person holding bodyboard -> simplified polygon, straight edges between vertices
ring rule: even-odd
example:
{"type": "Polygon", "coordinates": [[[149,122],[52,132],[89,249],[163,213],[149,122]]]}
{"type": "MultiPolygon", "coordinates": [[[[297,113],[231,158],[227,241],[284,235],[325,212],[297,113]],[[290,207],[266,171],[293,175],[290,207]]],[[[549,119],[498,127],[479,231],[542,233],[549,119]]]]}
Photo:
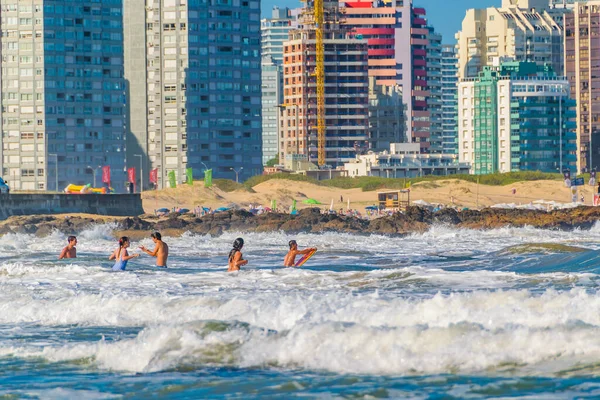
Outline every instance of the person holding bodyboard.
{"type": "Polygon", "coordinates": [[[317,250],[316,248],[309,248],[302,250],[298,250],[298,246],[296,240],[289,240],[289,246],[290,250],[288,252],[284,260],[284,267],[298,267],[304,264],[317,250]],[[295,260],[297,255],[304,255],[296,264],[295,260]]]}

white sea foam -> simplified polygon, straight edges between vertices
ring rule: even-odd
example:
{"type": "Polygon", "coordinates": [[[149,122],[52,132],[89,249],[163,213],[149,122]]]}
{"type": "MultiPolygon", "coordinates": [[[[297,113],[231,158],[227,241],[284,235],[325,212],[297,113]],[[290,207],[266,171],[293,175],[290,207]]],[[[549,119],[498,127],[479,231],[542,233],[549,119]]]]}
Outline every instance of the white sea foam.
{"type": "Polygon", "coordinates": [[[506,372],[518,370],[525,374],[550,374],[594,364],[600,356],[600,344],[596,339],[600,331],[598,327],[574,324],[560,325],[549,329],[510,325],[504,328],[488,329],[478,324],[466,323],[454,324],[444,327],[435,327],[424,325],[404,327],[378,327],[332,322],[298,324],[289,330],[276,332],[238,324],[199,323],[159,326],[144,329],[136,338],[113,342],[81,343],[58,346],[22,346],[0,347],[0,356],[41,357],[51,361],[72,361],[86,359],[103,369],[130,372],[152,372],[209,365],[251,367],[279,366],[344,373],[406,375],[420,374],[506,372]]]}
{"type": "MultiPolygon", "coordinates": [[[[339,234],[295,235],[301,246],[317,246],[319,250],[307,269],[279,269],[289,236],[281,233],[245,235],[244,256],[252,262],[240,273],[225,274],[223,260],[237,234],[232,232],[218,238],[188,234],[180,238],[165,238],[171,249],[170,270],[153,269],[150,256],[131,261],[126,272],[112,273],[107,257],[114,247],[110,226],[94,226],[79,235],[78,259],[58,262],[55,257],[65,243],[65,234],[56,232],[41,241],[29,235],[6,235],[0,238],[0,249],[8,259],[0,261],[0,324],[6,326],[39,326],[40,331],[58,326],[143,328],[137,337],[95,342],[70,342],[69,336],[53,341],[0,341],[0,356],[43,357],[53,362],[86,359],[103,369],[131,372],[152,372],[210,364],[249,367],[272,365],[353,373],[380,374],[429,374],[452,372],[477,372],[517,368],[531,374],[554,373],[588,363],[593,364],[600,354],[600,343],[593,343],[600,330],[600,295],[597,291],[597,273],[581,270],[570,272],[569,264],[550,271],[527,272],[528,260],[514,270],[504,269],[516,256],[496,252],[517,244],[542,242],[565,243],[593,249],[599,248],[600,230],[565,232],[521,228],[508,228],[486,231],[462,230],[437,225],[428,232],[403,238],[339,234]],[[447,256],[457,257],[460,261],[446,261],[447,256]]],[[[148,238],[140,243],[153,246],[148,238]]]]}

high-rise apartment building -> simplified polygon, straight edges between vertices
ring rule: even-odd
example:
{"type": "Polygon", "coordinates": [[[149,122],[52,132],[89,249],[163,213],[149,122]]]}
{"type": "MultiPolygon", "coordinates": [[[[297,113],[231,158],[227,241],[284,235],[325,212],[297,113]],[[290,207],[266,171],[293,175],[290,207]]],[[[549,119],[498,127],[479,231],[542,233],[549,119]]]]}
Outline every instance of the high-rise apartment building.
{"type": "Polygon", "coordinates": [[[406,122],[402,100],[402,91],[399,85],[377,85],[375,77],[369,77],[369,131],[370,149],[374,151],[389,151],[391,144],[406,142],[406,122]]]}
{"type": "Polygon", "coordinates": [[[565,77],[556,77],[550,66],[540,68],[536,63],[518,62],[509,62],[497,67],[485,67],[477,78],[464,78],[459,85],[459,161],[471,163],[471,172],[475,174],[483,174],[529,170],[537,170],[547,172],[558,172],[565,168],[573,169],[576,165],[576,139],[574,117],[575,100],[569,100],[569,84],[565,77]]]}
{"type": "Polygon", "coordinates": [[[426,13],[425,8],[413,7],[413,0],[393,0],[383,3],[378,0],[350,0],[339,2],[345,8],[343,24],[368,41],[368,55],[369,75],[377,78],[377,84],[401,85],[403,93],[403,101],[406,107],[407,123],[407,134],[409,141],[421,144],[422,151],[429,152],[430,142],[430,116],[427,105],[429,94],[427,72],[427,50],[429,30],[425,17],[426,13]]]}
{"type": "Polygon", "coordinates": [[[147,127],[148,119],[148,94],[146,88],[147,83],[146,36],[147,31],[145,10],[146,0],[125,0],[123,6],[124,34],[124,66],[126,85],[126,150],[126,166],[136,168],[136,185],[141,190],[155,187],[149,181],[150,164],[148,157],[148,131],[147,127]]]}
{"type": "Polygon", "coordinates": [[[428,152],[434,154],[439,154],[443,153],[443,131],[442,88],[442,36],[434,31],[431,27],[429,29],[427,51],[427,80],[429,92],[427,99],[427,106],[430,117],[430,146],[428,152]]]}
{"type": "Polygon", "coordinates": [[[577,102],[577,135],[578,157],[578,170],[583,171],[600,166],[600,154],[597,149],[600,142],[600,1],[595,0],[584,3],[578,3],[571,14],[567,14],[565,20],[565,72],[571,85],[571,95],[577,102]]]}
{"type": "Polygon", "coordinates": [[[289,31],[292,26],[293,19],[289,9],[285,8],[273,7],[271,19],[261,19],[262,77],[262,160],[263,164],[278,156],[278,128],[277,124],[280,107],[283,101],[283,43],[288,40],[289,31]]]}
{"type": "Polygon", "coordinates": [[[0,171],[13,190],[62,190],[70,183],[88,184],[93,182],[94,174],[99,174],[98,166],[110,166],[112,170],[112,186],[119,191],[124,190],[125,174],[125,84],[123,76],[123,4],[121,0],[91,1],[32,1],[2,0],[1,5],[2,56],[1,69],[2,106],[1,111],[2,135],[0,139],[0,171]]]}
{"type": "Polygon", "coordinates": [[[312,4],[308,3],[299,18],[298,29],[290,30],[290,39],[284,45],[284,101],[286,105],[280,119],[281,132],[280,159],[297,154],[307,157],[310,162],[318,163],[318,110],[317,99],[318,85],[323,85],[325,97],[325,164],[335,167],[355,158],[357,145],[364,147],[368,139],[368,78],[367,41],[355,38],[347,28],[340,25],[341,15],[337,1],[324,0],[325,24],[323,28],[324,82],[319,82],[316,75],[317,52],[316,45],[316,26],[312,4]]]}
{"type": "Polygon", "coordinates": [[[260,8],[258,0],[222,0],[208,6],[205,0],[153,0],[146,3],[147,100],[148,154],[151,168],[158,168],[158,187],[166,187],[169,172],[174,171],[178,182],[185,181],[185,170],[192,167],[194,176],[202,176],[202,170],[209,168],[213,170],[213,177],[234,179],[239,171],[240,180],[262,172],[260,37],[260,8]]]}
{"type": "Polygon", "coordinates": [[[442,128],[443,134],[442,145],[444,154],[457,154],[457,142],[458,90],[458,61],[455,45],[442,45],[441,65],[442,99],[442,128]]]}
{"type": "Polygon", "coordinates": [[[548,0],[503,0],[500,8],[492,7],[485,9],[469,9],[462,23],[462,30],[456,34],[459,63],[459,78],[474,77],[486,66],[492,66],[495,59],[508,57],[515,60],[536,62],[540,65],[551,64],[555,71],[563,71],[563,29],[564,15],[569,12],[564,8],[550,8],[548,0]]]}

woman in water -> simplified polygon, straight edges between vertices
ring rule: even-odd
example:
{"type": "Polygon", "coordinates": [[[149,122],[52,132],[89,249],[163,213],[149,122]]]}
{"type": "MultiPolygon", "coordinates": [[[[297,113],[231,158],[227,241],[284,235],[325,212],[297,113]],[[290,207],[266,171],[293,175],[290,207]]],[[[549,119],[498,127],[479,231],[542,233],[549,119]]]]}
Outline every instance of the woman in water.
{"type": "Polygon", "coordinates": [[[239,271],[241,266],[245,265],[249,262],[247,260],[243,260],[241,250],[244,244],[243,238],[237,238],[233,244],[233,249],[230,251],[228,261],[229,266],[228,271],[229,272],[235,271],[239,271]]]}
{"type": "Polygon", "coordinates": [[[119,239],[119,248],[114,251],[109,258],[109,260],[117,260],[112,268],[113,271],[124,271],[126,267],[128,260],[139,256],[139,254],[128,255],[127,249],[130,244],[129,238],[124,236],[119,239]]]}

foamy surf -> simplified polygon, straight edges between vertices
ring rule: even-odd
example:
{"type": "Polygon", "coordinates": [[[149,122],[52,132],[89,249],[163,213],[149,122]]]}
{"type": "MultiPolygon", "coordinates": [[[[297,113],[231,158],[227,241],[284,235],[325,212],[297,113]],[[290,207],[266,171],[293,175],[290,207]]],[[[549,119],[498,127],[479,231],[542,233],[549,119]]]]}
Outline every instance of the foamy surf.
{"type": "Polygon", "coordinates": [[[144,329],[135,338],[109,342],[103,340],[96,343],[76,343],[57,346],[20,346],[0,347],[0,356],[43,358],[52,362],[79,362],[116,372],[145,373],[207,367],[269,368],[298,368],[346,374],[420,375],[441,374],[480,374],[494,371],[499,373],[532,375],[555,374],[586,365],[593,366],[600,355],[600,344],[596,339],[600,331],[598,327],[575,323],[553,326],[553,330],[515,325],[491,329],[475,323],[462,323],[439,327],[423,325],[406,327],[370,326],[342,322],[298,323],[292,329],[279,332],[254,327],[246,324],[206,321],[176,325],[158,326],[144,329]]]}
{"type": "MultiPolygon", "coordinates": [[[[48,393],[34,382],[37,371],[60,370],[66,375],[58,380],[68,396],[82,388],[70,383],[83,370],[97,378],[86,395],[129,394],[124,379],[142,379],[152,396],[161,390],[157,379],[166,379],[189,397],[219,396],[185,385],[204,376],[208,382],[232,379],[228,371],[236,370],[240,385],[252,376],[254,389],[277,396],[289,390],[313,396],[319,393],[311,384],[311,379],[335,380],[350,376],[369,386],[360,396],[405,397],[398,388],[377,392],[383,381],[422,386],[436,392],[434,381],[455,377],[453,383],[444,383],[445,393],[454,390],[466,398],[472,387],[461,375],[484,377],[493,385],[511,377],[519,384],[524,378],[545,377],[561,382],[562,377],[597,376],[600,344],[595,342],[600,326],[600,299],[596,251],[600,248],[600,229],[569,232],[516,228],[481,231],[435,226],[430,231],[401,238],[326,233],[321,235],[269,233],[229,233],[217,238],[188,234],[180,238],[165,238],[171,249],[168,270],[154,268],[154,259],[144,256],[129,262],[127,272],[113,273],[107,257],[116,247],[110,226],[93,226],[79,234],[78,259],[56,261],[68,233],[54,232],[43,240],[27,235],[6,235],[0,239],[0,330],[0,371],[22,368],[31,376],[31,393],[48,393]],[[296,239],[301,247],[319,247],[319,251],[301,270],[280,267],[290,238],[296,239]],[[249,266],[236,273],[225,273],[225,258],[235,237],[245,237],[244,257],[250,260],[249,266]],[[566,253],[562,243],[582,250],[566,253]]],[[[0,384],[11,391],[0,391],[0,395],[23,395],[22,391],[0,374],[0,384]]],[[[132,244],[131,253],[141,244],[152,248],[150,238],[132,244]]]]}

